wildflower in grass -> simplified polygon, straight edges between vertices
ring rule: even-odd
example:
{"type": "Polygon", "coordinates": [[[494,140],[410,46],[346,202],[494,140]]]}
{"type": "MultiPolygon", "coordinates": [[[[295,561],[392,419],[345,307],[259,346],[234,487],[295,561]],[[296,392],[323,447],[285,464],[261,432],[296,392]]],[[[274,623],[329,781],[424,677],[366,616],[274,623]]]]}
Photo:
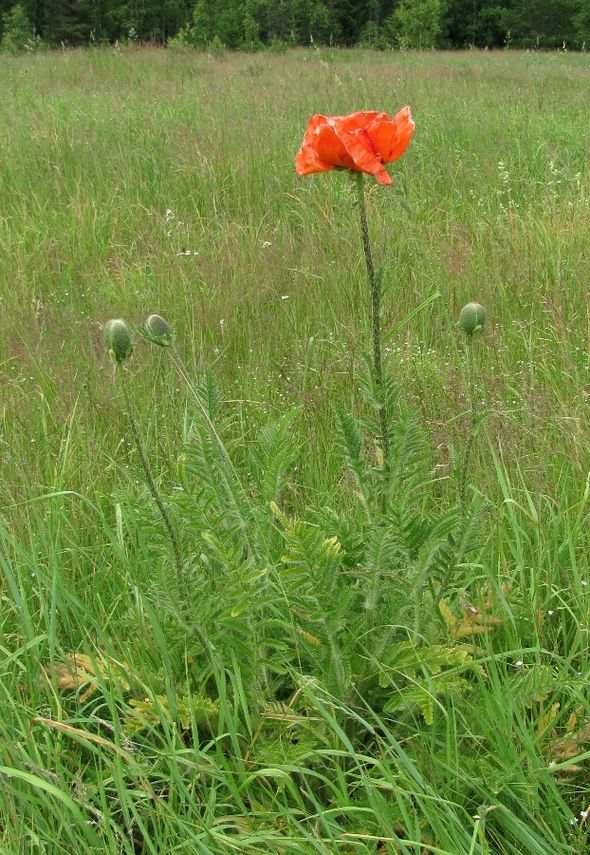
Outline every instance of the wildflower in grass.
{"type": "Polygon", "coordinates": [[[410,108],[405,106],[393,118],[382,112],[358,112],[342,117],[327,117],[315,114],[309,121],[302,145],[296,158],[296,170],[299,175],[307,175],[341,168],[374,175],[379,184],[389,185],[393,181],[383,166],[398,159],[406,150],[411,140],[415,127],[410,108]]]}
{"type": "Polygon", "coordinates": [[[129,327],[125,321],[121,319],[110,319],[104,326],[104,338],[107,349],[111,357],[116,363],[120,364],[130,356],[133,350],[133,345],[131,331],[129,327]]]}
{"type": "MultiPolygon", "coordinates": [[[[384,474],[389,471],[389,419],[382,365],[381,348],[381,304],[382,300],[381,277],[375,270],[370,243],[363,177],[363,173],[372,174],[380,185],[388,185],[393,182],[383,165],[399,159],[411,141],[415,126],[410,107],[405,106],[393,118],[382,112],[358,112],[342,117],[327,117],[317,114],[309,120],[302,145],[296,157],[296,173],[305,175],[345,168],[355,175],[361,235],[371,296],[371,317],[373,348],[372,370],[375,388],[375,397],[380,423],[380,443],[379,456],[384,474]]],[[[386,496],[384,490],[381,496],[382,506],[385,507],[386,496]]]]}

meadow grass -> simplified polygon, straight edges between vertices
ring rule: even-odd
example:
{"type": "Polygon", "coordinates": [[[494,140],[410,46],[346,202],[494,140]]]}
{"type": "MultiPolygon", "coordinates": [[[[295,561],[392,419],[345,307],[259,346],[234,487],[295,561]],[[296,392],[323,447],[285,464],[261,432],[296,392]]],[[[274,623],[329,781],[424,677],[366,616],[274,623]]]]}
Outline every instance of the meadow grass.
{"type": "Polygon", "coordinates": [[[587,96],[590,68],[587,55],[499,53],[428,54],[317,50],[220,56],[151,49],[113,49],[3,57],[0,69],[0,200],[2,525],[0,531],[0,692],[0,852],[234,852],[568,853],[585,849],[589,726],[588,422],[590,226],[587,96]],[[412,454],[399,480],[398,522],[405,543],[388,541],[362,492],[368,484],[345,468],[339,430],[344,410],[364,418],[362,355],[369,347],[368,299],[351,181],[345,172],[297,179],[292,164],[309,116],[375,108],[393,112],[408,102],[418,125],[411,148],[393,168],[393,188],[371,187],[367,204],[376,262],[384,269],[385,366],[399,384],[399,430],[412,454]],[[192,600],[179,602],[165,532],[143,483],[122,394],[102,342],[101,325],[111,316],[139,325],[151,311],[163,314],[175,329],[179,349],[246,485],[239,489],[166,354],[139,340],[127,376],[148,456],[181,538],[192,600]],[[455,324],[460,307],[471,299],[485,304],[489,320],[475,347],[477,404],[484,415],[469,469],[469,521],[456,511],[457,474],[471,417],[464,343],[455,324]],[[355,596],[369,588],[361,621],[355,596]]]}

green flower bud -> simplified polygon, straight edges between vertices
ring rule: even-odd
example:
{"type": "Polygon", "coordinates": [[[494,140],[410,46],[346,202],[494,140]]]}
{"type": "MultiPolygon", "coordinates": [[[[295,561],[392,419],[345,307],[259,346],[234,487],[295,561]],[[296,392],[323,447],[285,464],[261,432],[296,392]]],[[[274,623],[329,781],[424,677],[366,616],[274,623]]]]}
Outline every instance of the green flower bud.
{"type": "Polygon", "coordinates": [[[171,328],[167,322],[160,316],[156,314],[152,314],[146,319],[143,329],[144,335],[150,342],[163,347],[170,347],[173,341],[173,333],[171,328]]]}
{"type": "Polygon", "coordinates": [[[470,338],[475,333],[482,333],[486,319],[486,312],[483,306],[476,302],[470,302],[461,309],[458,324],[470,338]]]}
{"type": "Polygon", "coordinates": [[[112,359],[118,363],[121,363],[129,357],[133,350],[133,345],[131,331],[129,327],[125,321],[121,319],[110,319],[104,326],[104,338],[107,349],[112,359]]]}

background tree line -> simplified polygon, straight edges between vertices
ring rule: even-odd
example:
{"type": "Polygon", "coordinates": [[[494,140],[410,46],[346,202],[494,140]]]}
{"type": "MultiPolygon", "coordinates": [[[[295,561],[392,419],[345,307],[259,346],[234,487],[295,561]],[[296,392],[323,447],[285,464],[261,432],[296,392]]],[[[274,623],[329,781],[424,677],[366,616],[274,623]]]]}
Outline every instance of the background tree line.
{"type": "Polygon", "coordinates": [[[555,48],[563,46],[576,49],[590,48],[590,0],[123,0],[19,0],[0,0],[0,37],[2,46],[9,50],[32,49],[37,45],[76,45],[131,40],[165,43],[172,39],[188,44],[254,50],[267,45],[288,45],[331,44],[339,46],[363,45],[378,48],[460,48],[468,46],[487,47],[555,48]]]}

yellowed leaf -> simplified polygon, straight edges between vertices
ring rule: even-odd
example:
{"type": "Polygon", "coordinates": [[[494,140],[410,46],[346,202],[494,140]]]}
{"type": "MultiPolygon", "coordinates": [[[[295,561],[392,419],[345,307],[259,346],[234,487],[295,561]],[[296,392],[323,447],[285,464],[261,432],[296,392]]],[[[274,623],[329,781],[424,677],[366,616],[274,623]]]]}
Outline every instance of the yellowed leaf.
{"type": "Polygon", "coordinates": [[[457,620],[445,600],[441,600],[439,603],[439,610],[449,630],[450,636],[454,639],[457,626],[457,620]]]}
{"type": "Polygon", "coordinates": [[[375,455],[377,466],[382,467],[383,467],[384,463],[384,458],[382,449],[377,445],[375,445],[375,455]]]}
{"type": "Polygon", "coordinates": [[[560,703],[556,702],[540,717],[537,723],[537,734],[542,735],[552,724],[557,716],[560,707],[560,703]]]}
{"type": "Polygon", "coordinates": [[[488,629],[488,625],[478,624],[462,621],[456,629],[454,636],[457,640],[461,638],[486,632],[488,629]]]}
{"type": "Polygon", "coordinates": [[[571,713],[568,719],[566,726],[566,730],[569,735],[574,732],[578,721],[578,717],[582,711],[582,707],[578,707],[576,710],[571,713]]]}
{"type": "Polygon", "coordinates": [[[465,620],[475,621],[479,620],[481,614],[480,610],[470,603],[465,601],[461,602],[461,609],[463,613],[465,620]]]}
{"type": "Polygon", "coordinates": [[[99,691],[100,685],[99,679],[105,681],[114,680],[123,691],[129,690],[129,685],[123,674],[122,667],[117,663],[107,662],[98,658],[93,659],[86,654],[80,653],[68,654],[62,662],[58,662],[52,667],[44,670],[46,680],[55,681],[57,688],[63,691],[76,691],[87,687],[80,697],[83,703],[99,691]]]}
{"type": "Polygon", "coordinates": [[[295,627],[297,633],[309,643],[313,646],[317,647],[321,645],[321,641],[316,637],[299,626],[295,627]]]}

